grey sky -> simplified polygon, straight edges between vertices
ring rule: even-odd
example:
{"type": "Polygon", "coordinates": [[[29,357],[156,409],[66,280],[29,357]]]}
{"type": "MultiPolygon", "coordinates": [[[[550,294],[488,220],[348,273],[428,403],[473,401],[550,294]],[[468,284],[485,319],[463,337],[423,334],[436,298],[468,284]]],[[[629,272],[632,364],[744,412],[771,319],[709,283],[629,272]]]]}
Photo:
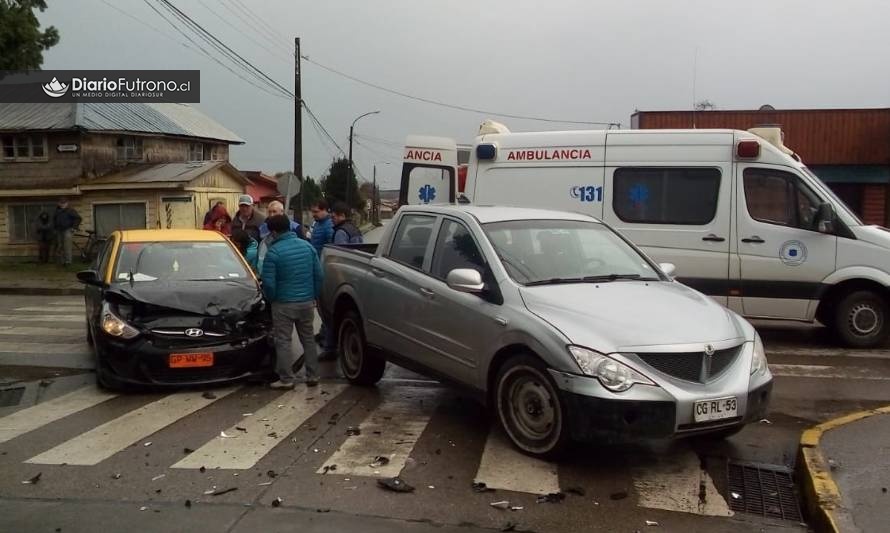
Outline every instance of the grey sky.
{"type": "MultiPolygon", "coordinates": [[[[890,5],[886,0],[867,0],[636,1],[551,0],[546,2],[495,0],[482,1],[240,0],[271,28],[267,35],[277,43],[275,47],[239,18],[235,0],[171,0],[174,4],[285,87],[293,89],[292,37],[300,35],[305,56],[365,80],[429,99],[500,112],[575,120],[616,121],[627,127],[633,110],[689,109],[693,101],[693,66],[697,48],[696,100],[709,99],[721,109],[750,109],[768,103],[778,108],[890,107],[890,40],[887,36],[890,5]],[[213,14],[244,30],[239,32],[213,14]]],[[[274,172],[292,167],[293,102],[267,95],[181,43],[188,42],[140,0],[105,0],[166,34],[162,35],[96,0],[51,0],[40,22],[59,28],[62,42],[45,55],[44,69],[201,69],[202,77],[201,109],[248,141],[232,151],[232,160],[239,169],[274,172]]],[[[351,120],[367,111],[380,109],[382,114],[361,119],[356,133],[401,144],[407,134],[442,135],[470,143],[482,119],[496,118],[515,131],[579,127],[496,117],[446,109],[409,100],[357,84],[303,62],[303,97],[345,151],[351,120]]],[[[392,162],[378,165],[378,178],[397,188],[399,147],[359,138],[354,157],[358,171],[370,180],[373,161],[392,162]]],[[[326,169],[333,155],[304,118],[304,172],[317,177],[326,169]]]]}

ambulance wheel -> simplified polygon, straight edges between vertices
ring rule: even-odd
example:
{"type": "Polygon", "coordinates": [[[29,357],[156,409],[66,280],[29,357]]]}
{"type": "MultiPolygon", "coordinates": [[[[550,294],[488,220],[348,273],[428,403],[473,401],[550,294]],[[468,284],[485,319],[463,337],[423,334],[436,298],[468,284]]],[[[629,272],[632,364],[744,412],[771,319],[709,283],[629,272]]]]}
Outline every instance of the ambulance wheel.
{"type": "Polygon", "coordinates": [[[836,332],[841,341],[848,346],[859,348],[868,348],[881,345],[887,337],[888,329],[887,321],[888,317],[888,307],[887,302],[882,296],[866,290],[852,292],[841,299],[835,309],[834,326],[836,332]]]}

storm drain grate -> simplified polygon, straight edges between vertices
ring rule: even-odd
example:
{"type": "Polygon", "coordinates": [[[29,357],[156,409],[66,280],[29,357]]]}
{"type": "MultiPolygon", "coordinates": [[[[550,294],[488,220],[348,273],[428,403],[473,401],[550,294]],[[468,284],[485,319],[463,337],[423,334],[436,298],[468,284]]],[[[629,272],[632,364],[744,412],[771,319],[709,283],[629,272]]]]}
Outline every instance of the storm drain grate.
{"type": "Polygon", "coordinates": [[[14,388],[4,389],[0,390],[0,407],[10,407],[19,405],[25,391],[26,387],[18,387],[14,388]]]}
{"type": "Polygon", "coordinates": [[[761,516],[801,522],[802,518],[793,483],[791,470],[778,466],[749,463],[729,462],[728,467],[728,486],[729,494],[727,500],[732,511],[755,514],[761,516]]]}

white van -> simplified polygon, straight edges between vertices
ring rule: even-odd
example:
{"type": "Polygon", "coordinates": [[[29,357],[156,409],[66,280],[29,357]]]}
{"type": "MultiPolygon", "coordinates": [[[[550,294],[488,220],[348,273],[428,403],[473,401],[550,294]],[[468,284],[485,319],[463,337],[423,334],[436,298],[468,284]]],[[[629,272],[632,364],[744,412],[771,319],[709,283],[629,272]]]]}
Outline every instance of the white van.
{"type": "MultiPolygon", "coordinates": [[[[866,225],[783,144],[779,128],[757,128],[749,131],[725,130],[617,130],[511,133],[503,124],[484,122],[471,154],[463,196],[473,204],[550,208],[589,214],[608,222],[658,262],[675,264],[677,279],[747,317],[810,322],[817,320],[831,327],[845,344],[858,347],[879,346],[887,337],[890,300],[890,229],[866,225]]],[[[402,204],[447,202],[458,194],[454,171],[439,165],[424,171],[425,161],[405,161],[402,178],[402,204]],[[434,200],[416,189],[422,172],[439,172],[442,177],[434,200]]],[[[448,151],[452,148],[440,139],[436,145],[448,151]]],[[[441,161],[457,159],[440,153],[441,161]]],[[[416,141],[413,150],[424,150],[416,141]]]]}

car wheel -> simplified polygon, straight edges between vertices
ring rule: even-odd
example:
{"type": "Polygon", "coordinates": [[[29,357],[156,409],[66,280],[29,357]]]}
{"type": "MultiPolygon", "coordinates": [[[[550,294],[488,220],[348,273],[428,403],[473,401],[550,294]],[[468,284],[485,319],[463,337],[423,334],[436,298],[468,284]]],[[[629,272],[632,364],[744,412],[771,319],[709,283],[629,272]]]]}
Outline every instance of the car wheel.
{"type": "Polygon", "coordinates": [[[550,457],[557,456],[566,449],[570,439],[565,408],[556,386],[543,363],[530,355],[522,355],[510,359],[499,369],[495,384],[495,398],[498,418],[502,427],[514,444],[521,450],[531,455],[550,457]]]}
{"type": "Polygon", "coordinates": [[[887,303],[881,296],[869,291],[862,290],[850,293],[841,300],[835,310],[835,330],[841,341],[846,345],[859,348],[868,348],[880,345],[887,336],[887,303]]]}
{"type": "Polygon", "coordinates": [[[339,358],[341,373],[353,384],[366,386],[375,384],[382,378],[386,363],[385,359],[369,353],[365,338],[361,319],[355,311],[350,310],[341,318],[338,336],[341,357],[339,358]]]}

